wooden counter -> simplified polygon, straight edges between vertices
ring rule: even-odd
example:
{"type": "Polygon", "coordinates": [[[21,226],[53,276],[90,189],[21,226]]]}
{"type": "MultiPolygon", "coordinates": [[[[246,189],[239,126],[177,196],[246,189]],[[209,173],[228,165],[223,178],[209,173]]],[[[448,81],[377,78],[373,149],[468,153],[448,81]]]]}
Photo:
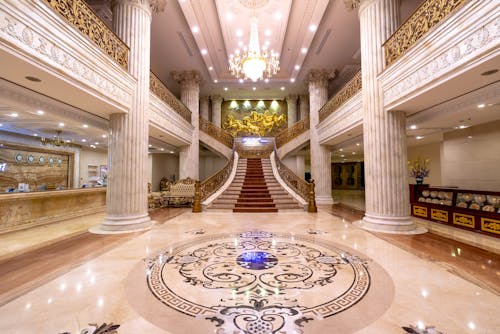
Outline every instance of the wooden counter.
{"type": "Polygon", "coordinates": [[[93,188],[66,190],[60,190],[36,192],[18,193],[10,193],[0,194],[0,233],[8,232],[81,216],[102,211],[104,210],[106,202],[106,187],[93,188]]]}

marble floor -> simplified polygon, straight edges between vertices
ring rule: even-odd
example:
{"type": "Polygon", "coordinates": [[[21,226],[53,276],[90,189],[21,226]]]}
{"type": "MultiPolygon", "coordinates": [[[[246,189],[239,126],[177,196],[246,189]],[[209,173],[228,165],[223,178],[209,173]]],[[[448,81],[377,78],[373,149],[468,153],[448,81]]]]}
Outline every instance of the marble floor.
{"type": "Polygon", "coordinates": [[[344,204],[356,209],[361,210],[365,210],[365,190],[339,190],[335,189],[331,191],[335,202],[344,204]]]}
{"type": "MultiPolygon", "coordinates": [[[[322,209],[317,215],[298,212],[263,214],[210,213],[196,214],[185,212],[179,215],[156,212],[158,224],[149,231],[122,237],[88,235],[86,240],[74,241],[86,245],[97,239],[88,250],[68,254],[65,265],[50,262],[62,255],[67,246],[45,258],[40,254],[32,254],[43,274],[43,265],[60,267],[50,278],[33,285],[14,298],[6,299],[0,308],[0,333],[79,333],[90,324],[118,324],[117,333],[228,333],[343,333],[405,333],[404,327],[414,326],[416,332],[424,333],[423,328],[436,326],[427,333],[498,333],[500,321],[496,314],[500,306],[499,288],[500,257],[492,253],[485,253],[473,261],[488,261],[490,280],[475,276],[475,280],[467,279],[448,267],[446,260],[436,261],[421,254],[429,250],[423,238],[422,252],[412,239],[380,236],[354,227],[347,219],[336,217],[322,209]]],[[[5,274],[25,268],[24,276],[30,277],[30,263],[19,264],[15,269],[1,261],[0,268],[5,274]]],[[[8,277],[2,274],[2,282],[16,289],[16,276],[8,277]]],[[[440,242],[432,237],[432,243],[440,242]]]]}

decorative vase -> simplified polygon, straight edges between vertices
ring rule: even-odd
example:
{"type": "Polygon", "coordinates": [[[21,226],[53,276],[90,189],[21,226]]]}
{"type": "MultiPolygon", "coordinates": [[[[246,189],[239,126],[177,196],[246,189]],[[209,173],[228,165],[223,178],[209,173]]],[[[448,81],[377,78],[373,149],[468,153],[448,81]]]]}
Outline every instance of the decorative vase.
{"type": "Polygon", "coordinates": [[[423,180],[425,180],[421,177],[416,177],[415,180],[417,185],[421,185],[423,184],[423,180]]]}

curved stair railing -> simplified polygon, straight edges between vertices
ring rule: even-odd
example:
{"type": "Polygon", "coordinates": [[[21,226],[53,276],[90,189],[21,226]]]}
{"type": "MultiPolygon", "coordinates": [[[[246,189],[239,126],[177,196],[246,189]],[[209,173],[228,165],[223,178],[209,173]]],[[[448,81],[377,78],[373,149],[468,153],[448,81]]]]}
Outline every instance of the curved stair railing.
{"type": "Polygon", "coordinates": [[[229,179],[233,170],[233,168],[236,156],[235,150],[233,150],[233,154],[224,167],[214,174],[205,180],[200,182],[199,197],[200,203],[206,200],[224,185],[229,179]]]}
{"type": "Polygon", "coordinates": [[[310,129],[310,120],[308,115],[305,118],[295,123],[290,127],[282,131],[276,135],[275,139],[276,147],[279,148],[306,131],[310,129]]]}
{"type": "Polygon", "coordinates": [[[200,130],[206,133],[223,144],[232,149],[234,145],[234,137],[230,133],[219,127],[213,123],[200,117],[199,120],[199,126],[200,130]]]}

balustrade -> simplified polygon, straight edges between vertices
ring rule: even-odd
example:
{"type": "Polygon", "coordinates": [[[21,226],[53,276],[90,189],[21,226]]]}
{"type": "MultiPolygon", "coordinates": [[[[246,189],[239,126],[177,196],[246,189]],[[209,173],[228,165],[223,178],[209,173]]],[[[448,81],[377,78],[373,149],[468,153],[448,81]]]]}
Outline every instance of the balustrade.
{"type": "Polygon", "coordinates": [[[282,146],[306,131],[310,128],[310,120],[308,115],[307,117],[297,122],[292,126],[282,131],[275,137],[276,147],[278,148],[282,146]]]}
{"type": "Polygon", "coordinates": [[[230,175],[233,168],[235,154],[233,150],[233,154],[231,158],[222,169],[217,172],[205,180],[200,184],[199,190],[200,202],[205,200],[219,189],[228,179],[230,175]]]}
{"type": "Polygon", "coordinates": [[[321,122],[338,109],[344,104],[352,97],[362,89],[361,70],[355,74],[353,78],[322,107],[319,112],[319,121],[321,122]]]}
{"type": "Polygon", "coordinates": [[[191,124],[191,111],[174,95],[170,91],[156,75],[152,72],[150,72],[150,91],[171,107],[174,111],[180,115],[187,121],[191,124]]]}

